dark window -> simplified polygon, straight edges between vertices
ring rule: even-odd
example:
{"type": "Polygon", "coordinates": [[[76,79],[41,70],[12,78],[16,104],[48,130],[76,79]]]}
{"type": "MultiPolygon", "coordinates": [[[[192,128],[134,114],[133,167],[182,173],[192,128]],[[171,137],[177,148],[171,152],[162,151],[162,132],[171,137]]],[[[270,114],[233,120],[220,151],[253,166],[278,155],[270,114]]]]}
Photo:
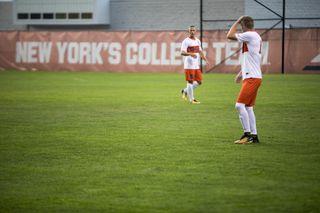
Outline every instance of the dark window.
{"type": "Polygon", "coordinates": [[[92,19],[92,15],[93,17],[92,13],[82,13],[81,16],[82,19],[92,19]]]}
{"type": "Polygon", "coordinates": [[[66,19],[66,13],[56,13],[56,19],[66,19]]]}
{"type": "Polygon", "coordinates": [[[79,19],[79,13],[69,13],[68,15],[70,16],[67,18],[72,19],[79,19]]]}
{"type": "Polygon", "coordinates": [[[29,18],[29,14],[27,13],[18,13],[18,19],[28,19],[29,18]]]}
{"type": "Polygon", "coordinates": [[[44,13],[43,15],[43,19],[53,19],[53,15],[55,14],[52,13],[44,13]]]}
{"type": "Polygon", "coordinates": [[[39,13],[31,13],[31,17],[30,15],[31,19],[41,19],[41,14],[39,13]]]}

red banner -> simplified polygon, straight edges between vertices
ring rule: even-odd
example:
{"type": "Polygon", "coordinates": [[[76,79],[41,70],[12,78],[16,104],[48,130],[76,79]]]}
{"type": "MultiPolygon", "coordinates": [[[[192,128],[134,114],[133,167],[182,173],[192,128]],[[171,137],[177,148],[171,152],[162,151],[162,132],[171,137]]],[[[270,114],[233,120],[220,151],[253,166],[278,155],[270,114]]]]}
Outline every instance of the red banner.
{"type": "MultiPolygon", "coordinates": [[[[181,43],[188,35],[188,31],[144,32],[107,32],[85,31],[78,32],[30,31],[14,31],[12,32],[0,32],[0,69],[5,70],[11,69],[26,70],[52,70],[130,72],[161,72],[184,73],[183,64],[184,58],[180,54],[181,43]]],[[[285,31],[285,46],[284,73],[320,73],[320,28],[314,29],[289,29],[285,31]]],[[[203,60],[203,73],[237,73],[240,69],[241,53],[236,51],[241,48],[241,44],[235,41],[231,41],[226,38],[227,31],[203,31],[203,50],[211,64],[207,67],[203,60]]],[[[263,73],[282,73],[282,30],[271,30],[262,36],[263,44],[261,65],[263,73]]],[[[258,32],[263,33],[264,29],[258,32]]]]}

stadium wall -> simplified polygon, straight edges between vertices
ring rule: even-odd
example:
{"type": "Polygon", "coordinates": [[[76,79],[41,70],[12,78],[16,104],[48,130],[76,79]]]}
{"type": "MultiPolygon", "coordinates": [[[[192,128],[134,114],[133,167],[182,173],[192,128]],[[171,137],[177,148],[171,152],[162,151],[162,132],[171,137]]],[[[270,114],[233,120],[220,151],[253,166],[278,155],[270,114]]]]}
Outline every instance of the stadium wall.
{"type": "MultiPolygon", "coordinates": [[[[181,43],[188,35],[188,31],[144,32],[111,32],[83,31],[77,32],[71,31],[65,32],[43,31],[14,31],[10,32],[0,32],[0,70],[16,69],[23,70],[50,70],[124,72],[160,72],[183,73],[183,63],[184,59],[180,54],[181,43]]],[[[287,29],[285,33],[286,37],[285,50],[285,73],[320,73],[320,28],[312,29],[287,29]]],[[[237,73],[240,69],[240,52],[235,52],[241,48],[241,44],[231,41],[226,38],[227,31],[203,31],[203,50],[212,65],[208,66],[203,62],[203,73],[237,73]]],[[[282,30],[271,30],[262,36],[263,41],[262,58],[261,64],[263,73],[281,73],[281,64],[282,30]]],[[[261,33],[265,31],[257,31],[261,33]]]]}

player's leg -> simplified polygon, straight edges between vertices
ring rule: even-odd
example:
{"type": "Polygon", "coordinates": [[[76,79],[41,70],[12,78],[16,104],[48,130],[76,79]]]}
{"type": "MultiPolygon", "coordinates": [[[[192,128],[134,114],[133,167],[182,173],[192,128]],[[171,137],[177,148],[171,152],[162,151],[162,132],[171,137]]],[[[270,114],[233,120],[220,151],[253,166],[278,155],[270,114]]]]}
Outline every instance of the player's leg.
{"type": "Polygon", "coordinates": [[[245,107],[248,115],[250,128],[251,132],[251,134],[255,134],[255,135],[257,134],[256,125],[256,121],[255,116],[253,111],[253,107],[245,107]]]}
{"type": "Polygon", "coordinates": [[[255,113],[254,115],[253,107],[246,107],[246,109],[248,113],[250,126],[251,132],[251,134],[253,138],[253,142],[254,142],[258,143],[259,141],[257,134],[256,124],[255,113]]]}
{"type": "Polygon", "coordinates": [[[194,89],[198,86],[200,85],[195,81],[196,82],[190,81],[187,82],[187,86],[186,88],[181,90],[182,98],[183,99],[186,101],[187,101],[187,94],[189,94],[189,97],[191,103],[194,100],[193,95],[193,89],[194,89]]]}
{"type": "Polygon", "coordinates": [[[234,142],[237,144],[241,144],[248,143],[252,142],[251,129],[250,130],[249,116],[244,103],[236,103],[236,108],[238,112],[240,120],[240,121],[244,130],[244,135],[240,138],[241,139],[234,142]]]}
{"type": "Polygon", "coordinates": [[[183,98],[186,102],[187,100],[187,98],[186,97],[188,92],[187,91],[187,87],[184,89],[183,89],[180,91],[182,95],[182,100],[183,98]]]}
{"type": "Polygon", "coordinates": [[[200,103],[196,101],[195,102],[193,95],[193,90],[194,84],[196,73],[197,70],[193,69],[185,69],[185,75],[187,83],[187,88],[183,90],[181,90],[182,96],[183,94],[183,99],[186,100],[185,95],[187,94],[189,95],[189,99],[191,103],[200,103]]]}
{"type": "Polygon", "coordinates": [[[251,82],[250,87],[250,95],[248,98],[248,103],[246,103],[246,109],[248,113],[249,117],[249,121],[250,125],[251,133],[253,140],[252,142],[258,143],[259,141],[257,134],[256,121],[255,115],[253,109],[254,104],[255,106],[255,101],[257,96],[258,88],[260,87],[261,83],[261,79],[250,79],[251,82]]]}
{"type": "Polygon", "coordinates": [[[187,87],[184,89],[183,89],[180,91],[182,95],[182,100],[183,98],[186,102],[187,100],[187,98],[186,98],[188,91],[188,80],[190,77],[189,70],[188,69],[184,69],[185,73],[185,77],[187,82],[187,87]]]}
{"type": "Polygon", "coordinates": [[[251,133],[250,125],[249,120],[249,116],[245,106],[245,104],[241,103],[236,103],[236,105],[235,106],[237,111],[239,115],[240,121],[243,127],[245,133],[251,133]]]}
{"type": "MultiPolygon", "coordinates": [[[[182,95],[182,97],[186,102],[187,100],[187,98],[186,97],[188,93],[188,84],[191,84],[191,81],[187,83],[187,87],[184,89],[183,89],[180,91],[182,95]]],[[[194,81],[192,84],[192,88],[194,89],[198,87],[198,86],[202,84],[202,81],[194,81]]]]}
{"type": "Polygon", "coordinates": [[[202,80],[200,81],[194,81],[193,84],[193,89],[194,89],[201,85],[202,84],[202,80]]]}
{"type": "Polygon", "coordinates": [[[184,98],[187,93],[189,93],[190,102],[193,103],[201,103],[196,101],[195,102],[193,95],[193,90],[198,87],[198,86],[202,84],[202,81],[189,81],[187,85],[187,88],[182,92],[181,90],[181,92],[183,95],[183,99],[186,100],[186,98],[184,98]],[[189,85],[192,84],[192,90],[190,85],[189,87],[190,92],[189,90],[188,92],[188,85],[189,85]],[[182,93],[185,92],[185,95],[182,93]]]}
{"type": "MultiPolygon", "coordinates": [[[[202,84],[202,74],[200,69],[196,69],[198,70],[194,70],[194,74],[195,78],[194,76],[195,81],[193,81],[193,90],[202,84]]],[[[200,104],[200,102],[196,101],[193,97],[193,101],[191,101],[191,103],[198,104],[200,104]]]]}
{"type": "Polygon", "coordinates": [[[187,94],[188,92],[190,102],[192,102],[194,100],[193,93],[193,81],[188,81],[187,86],[187,94]]]}
{"type": "Polygon", "coordinates": [[[244,79],[246,80],[244,81],[240,92],[237,101],[236,106],[235,106],[237,111],[239,115],[240,121],[242,125],[244,131],[244,135],[237,141],[234,142],[237,144],[241,144],[251,142],[252,140],[250,125],[249,121],[249,117],[248,113],[246,109],[246,104],[248,104],[248,102],[250,95],[250,84],[248,83],[249,81],[248,79],[244,79]]]}
{"type": "MultiPolygon", "coordinates": [[[[188,86],[191,82],[192,85],[193,81],[194,75],[192,71],[193,70],[188,69],[184,69],[185,73],[185,77],[187,82],[187,87],[184,89],[183,89],[180,91],[182,95],[182,100],[183,98],[186,102],[187,100],[187,98],[186,97],[189,92],[188,91],[188,86]]],[[[190,98],[190,93],[189,96],[190,98]]]]}

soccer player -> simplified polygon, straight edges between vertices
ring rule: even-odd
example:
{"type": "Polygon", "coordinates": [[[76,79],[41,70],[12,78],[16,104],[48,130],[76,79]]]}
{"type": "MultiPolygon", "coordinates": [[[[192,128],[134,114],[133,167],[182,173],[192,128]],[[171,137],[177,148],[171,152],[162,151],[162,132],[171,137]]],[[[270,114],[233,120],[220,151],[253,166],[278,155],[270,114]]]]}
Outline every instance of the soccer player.
{"type": "Polygon", "coordinates": [[[238,112],[240,120],[244,130],[244,134],[239,140],[235,141],[235,144],[242,144],[254,142],[260,142],[257,135],[256,122],[255,116],[253,111],[253,107],[255,103],[256,98],[258,89],[260,87],[262,79],[262,75],[260,66],[261,62],[261,58],[262,40],[260,36],[254,29],[254,20],[249,16],[241,16],[234,24],[230,29],[226,37],[232,40],[236,40],[239,42],[243,42],[241,69],[237,76],[235,80],[239,84],[243,78],[243,84],[236,103],[236,108],[238,112]],[[242,33],[236,33],[236,27],[240,24],[242,29],[242,33]]]}
{"type": "Polygon", "coordinates": [[[182,56],[187,56],[184,65],[185,75],[187,83],[187,87],[186,88],[181,90],[182,96],[182,97],[186,102],[187,100],[186,96],[188,93],[189,97],[190,103],[195,104],[200,104],[200,102],[196,101],[193,96],[193,90],[197,87],[202,84],[202,74],[198,64],[198,60],[199,54],[204,61],[208,64],[206,65],[210,65],[203,52],[202,53],[201,43],[199,39],[195,37],[196,32],[196,28],[193,25],[189,27],[189,37],[188,37],[182,42],[181,53],[182,56]]]}

